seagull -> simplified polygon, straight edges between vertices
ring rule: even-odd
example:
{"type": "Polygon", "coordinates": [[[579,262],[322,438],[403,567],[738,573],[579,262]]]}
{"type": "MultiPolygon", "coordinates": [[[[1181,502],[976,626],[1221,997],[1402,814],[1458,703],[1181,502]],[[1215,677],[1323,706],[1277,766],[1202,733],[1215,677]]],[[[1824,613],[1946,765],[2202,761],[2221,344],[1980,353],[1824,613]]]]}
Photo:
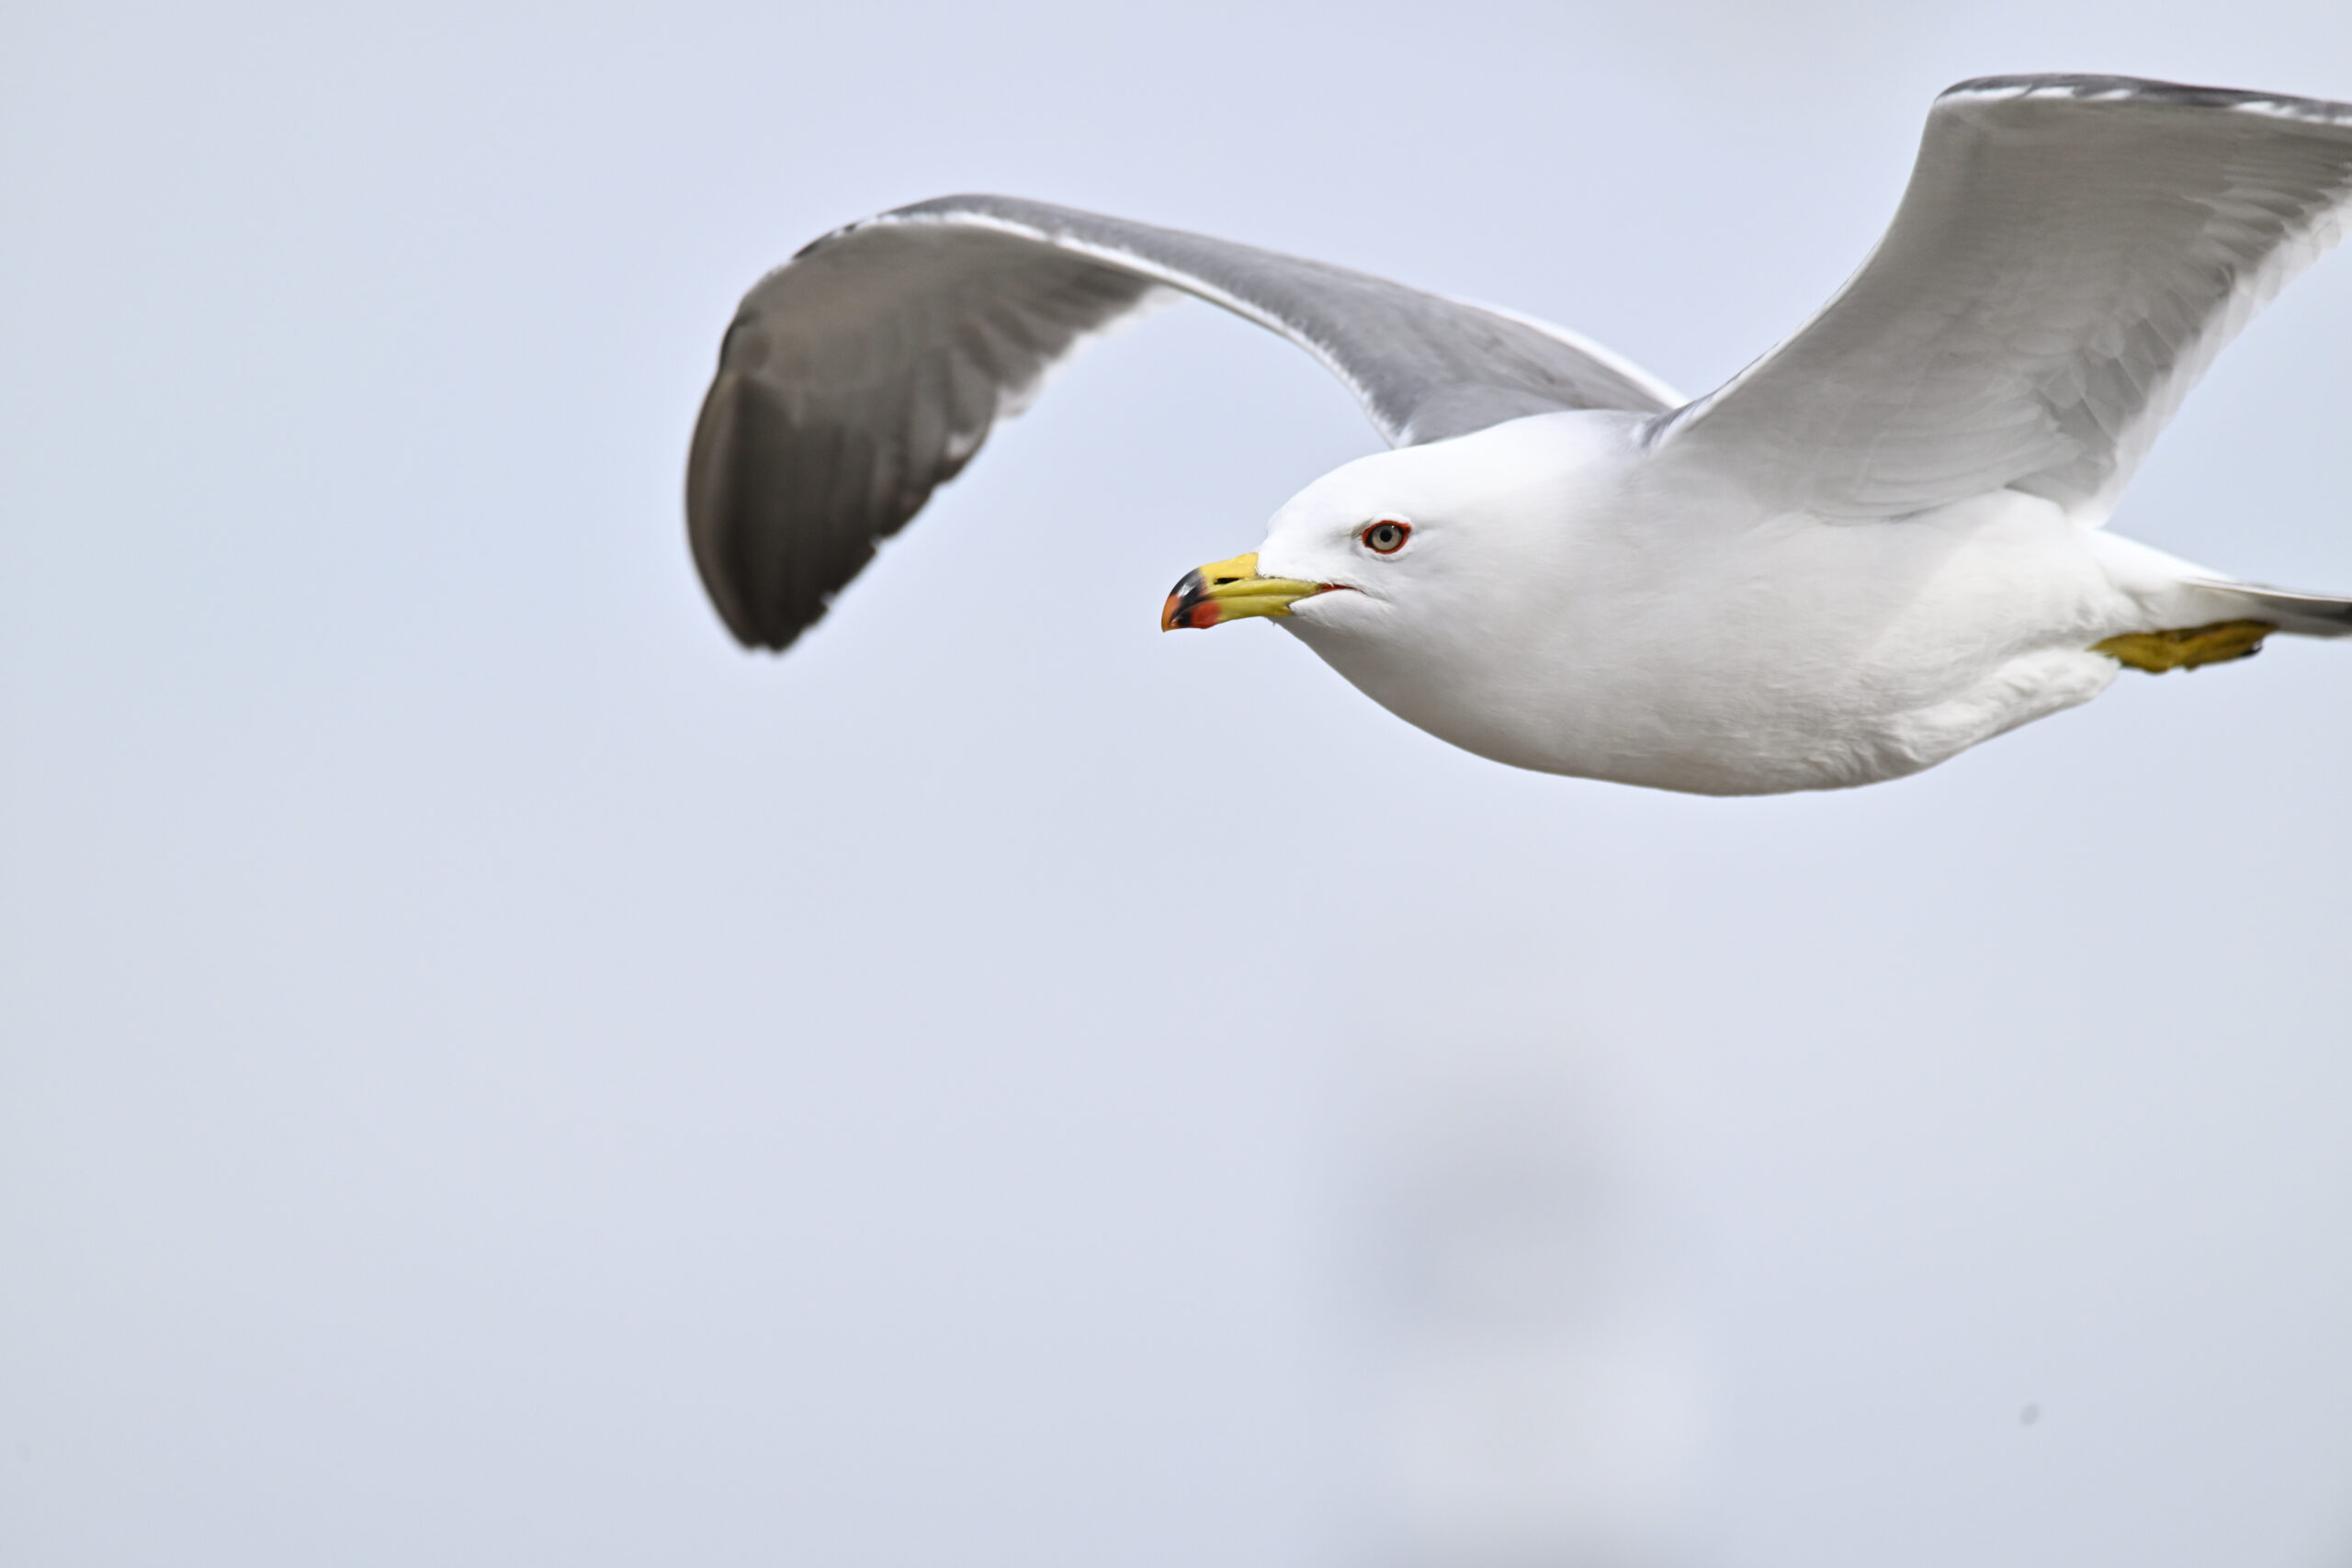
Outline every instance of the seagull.
{"type": "Polygon", "coordinates": [[[1903,777],[2103,692],[2125,667],[2155,673],[2246,658],[2271,634],[2352,636],[2352,600],[2247,583],[2120,536],[2103,527],[2141,457],[2217,352],[2284,283],[2334,243],[2352,197],[2352,104],[2109,76],[2045,73],[1967,80],[1935,99],[1907,190],[1878,247],[1814,319],[1717,389],[1693,400],[1572,331],[1312,260],[1021,198],[954,196],[896,209],[820,237],[750,290],[729,329],[691,444],[685,504],[696,567],[722,620],[746,647],[782,650],[1079,346],[1134,313],[1185,294],[1234,311],[1305,348],[1351,389],[1389,446],[1317,479],[1274,513],[1257,549],[1184,574],[1160,610],[1163,630],[1271,617],[1394,715],[1480,757],[1552,773],[1720,796],[1848,787],[1903,777]]]}

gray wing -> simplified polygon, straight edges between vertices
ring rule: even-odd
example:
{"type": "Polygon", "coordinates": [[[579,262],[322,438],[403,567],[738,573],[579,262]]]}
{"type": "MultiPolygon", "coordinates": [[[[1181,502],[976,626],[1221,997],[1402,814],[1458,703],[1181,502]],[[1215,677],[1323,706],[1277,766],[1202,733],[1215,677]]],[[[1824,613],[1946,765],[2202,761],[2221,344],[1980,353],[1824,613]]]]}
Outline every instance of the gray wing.
{"type": "Polygon", "coordinates": [[[1841,518],[1888,518],[2007,487],[2052,499],[2087,522],[2103,521],[2145,449],[2217,352],[2282,284],[2334,244],[2352,186],[2352,105],[2109,77],[2022,76],[1964,82],[1940,96],[1930,114],[1915,171],[1891,229],[1858,273],[1809,324],[1718,391],[1661,422],[1655,438],[1659,459],[1701,464],[1773,506],[1841,518]]]}
{"type": "Polygon", "coordinates": [[[729,332],[694,437],[685,488],[690,536],[702,579],[727,625],[745,645],[782,649],[823,615],[829,601],[978,449],[996,422],[1018,412],[1051,367],[1086,340],[1172,288],[1221,305],[1304,346],[1351,388],[1392,446],[1434,441],[1532,413],[1582,407],[1660,412],[1680,400],[1642,373],[1557,328],[1427,294],[1351,270],[1204,237],[1019,199],[979,196],[941,198],[889,211],[820,239],[751,289],[729,332]]]}

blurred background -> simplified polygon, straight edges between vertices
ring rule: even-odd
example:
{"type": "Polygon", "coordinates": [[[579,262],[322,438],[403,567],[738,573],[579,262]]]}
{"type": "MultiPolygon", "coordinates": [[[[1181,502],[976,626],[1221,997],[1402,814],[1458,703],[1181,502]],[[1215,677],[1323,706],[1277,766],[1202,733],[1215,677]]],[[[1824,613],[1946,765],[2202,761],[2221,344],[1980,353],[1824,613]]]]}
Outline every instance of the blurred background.
{"type": "MultiPolygon", "coordinates": [[[[1705,801],[1520,773],[1457,753],[1380,712],[1272,626],[1163,640],[1153,617],[1182,570],[1250,547],[1286,495],[1376,441],[1342,390],[1295,349],[1204,307],[1166,311],[1082,358],[781,660],[739,653],[700,598],[679,514],[686,435],[737,296],[809,237],[883,207],[966,188],[1024,194],[1293,250],[1564,321],[1698,393],[1798,326],[1866,253],[1894,207],[1932,94],[1970,74],[2120,72],[2352,99],[2352,11],[2334,2],[1871,5],[110,5],[0,8],[0,1562],[10,1568],[431,1563],[1010,1565],[2323,1568],[2352,1562],[2352,663],[2346,649],[2280,641],[2254,665],[2144,680],[1914,780],[1838,796],[1705,801]]],[[[2197,392],[2126,500],[2119,529],[2256,579],[2352,589],[2352,256],[2290,288],[2197,392]]]]}

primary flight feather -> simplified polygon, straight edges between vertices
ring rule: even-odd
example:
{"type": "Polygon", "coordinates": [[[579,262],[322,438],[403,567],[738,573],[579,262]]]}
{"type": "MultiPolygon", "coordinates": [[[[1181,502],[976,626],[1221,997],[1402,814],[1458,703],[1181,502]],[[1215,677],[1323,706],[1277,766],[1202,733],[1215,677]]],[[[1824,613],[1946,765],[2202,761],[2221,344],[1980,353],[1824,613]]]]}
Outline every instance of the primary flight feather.
{"type": "Polygon", "coordinates": [[[1314,261],[1012,197],[952,197],[893,210],[820,239],[751,290],[727,336],[688,462],[687,513],[696,563],[722,618],[746,645],[783,649],[823,615],[830,601],[1081,342],[1172,290],[1210,300],[1286,336],[1341,378],[1393,447],[1325,475],[1278,511],[1257,551],[1186,574],[1161,612],[1166,628],[1271,615],[1400,717],[1470,750],[1525,768],[1714,795],[1860,785],[1909,773],[2102,691],[2124,665],[2155,671],[2245,657],[2268,634],[2352,635],[2352,601],[2241,583],[2102,529],[2135,464],[2211,357],[2279,286],[2333,245],[2352,195],[2352,105],[2109,77],[2023,76],[1964,82],[1939,97],[1895,220],[1869,260],[1812,321],[1719,389],[1694,401],[1567,331],[1314,261]]]}

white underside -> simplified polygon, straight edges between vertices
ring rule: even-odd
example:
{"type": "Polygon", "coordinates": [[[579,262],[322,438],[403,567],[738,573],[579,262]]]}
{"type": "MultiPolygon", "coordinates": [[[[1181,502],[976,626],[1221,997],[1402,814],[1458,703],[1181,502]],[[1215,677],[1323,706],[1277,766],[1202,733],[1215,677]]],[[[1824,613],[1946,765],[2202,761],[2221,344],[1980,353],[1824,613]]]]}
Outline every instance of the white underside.
{"type": "MultiPolygon", "coordinates": [[[[2187,580],[2209,573],[2074,520],[2052,502],[2006,490],[1893,522],[1828,522],[1797,513],[1760,517],[1737,496],[1678,479],[1647,458],[1623,416],[1575,412],[1528,419],[1435,448],[1384,455],[1357,465],[1364,511],[1411,501],[1416,475],[1397,461],[1419,458],[1430,494],[1476,492],[1451,530],[1417,523],[1410,578],[1368,561],[1353,576],[1366,590],[1303,601],[1283,625],[1374,700],[1416,726],[1477,754],[1523,768],[1687,792],[1732,795],[1849,787],[1909,775],[2029,721],[2087,701],[2109,685],[2120,667],[2090,646],[2113,634],[2228,618],[2228,602],[2187,580]]],[[[1269,574],[1312,570],[1289,560],[1281,514],[1261,555],[1269,574]]],[[[1346,468],[1295,502],[1348,506],[1346,468]]]]}

